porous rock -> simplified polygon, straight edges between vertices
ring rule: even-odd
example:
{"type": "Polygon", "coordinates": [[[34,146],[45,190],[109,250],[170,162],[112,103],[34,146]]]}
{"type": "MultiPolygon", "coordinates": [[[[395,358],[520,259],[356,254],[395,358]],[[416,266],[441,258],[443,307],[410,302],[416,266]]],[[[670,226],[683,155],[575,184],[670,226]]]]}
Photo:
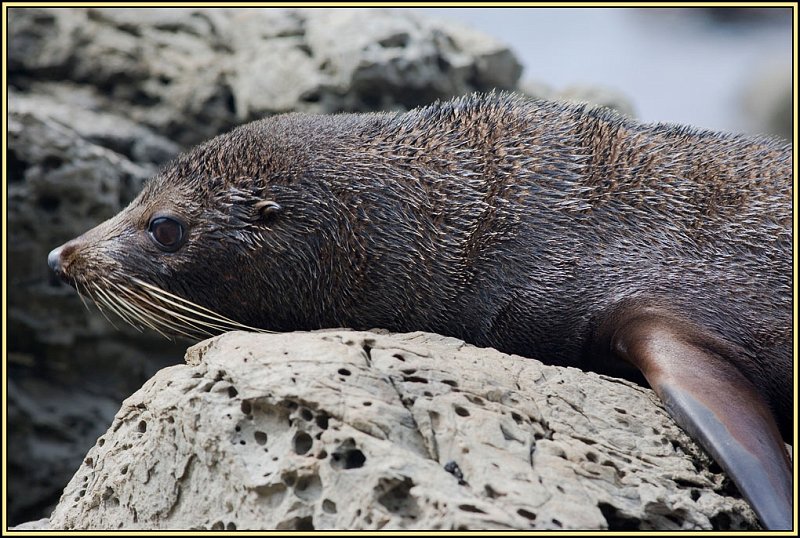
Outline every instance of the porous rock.
{"type": "Polygon", "coordinates": [[[395,335],[346,331],[322,331],[313,333],[266,334],[230,333],[194,345],[186,354],[187,364],[165,368],[125,402],[107,433],[100,437],[71,481],[49,521],[52,529],[613,529],[756,529],[756,518],[724,476],[667,415],[651,391],[628,382],[470,346],[459,340],[423,333],[395,335]]]}
{"type": "Polygon", "coordinates": [[[9,377],[15,385],[9,399],[9,485],[15,493],[8,501],[11,524],[49,513],[86,450],[112,419],[114,406],[148,379],[157,369],[179,361],[186,344],[169,343],[153,332],[140,333],[122,323],[109,324],[95,309],[85,310],[74,290],[54,277],[46,265],[47,252],[117,213],[136,195],[145,179],[178,152],[243,122],[273,113],[295,110],[323,112],[410,108],[424,101],[497,86],[513,88],[521,69],[512,52],[494,40],[474,32],[403,12],[334,10],[161,8],[157,9],[11,7],[8,11],[9,146],[8,151],[8,291],[9,377]],[[69,427],[75,417],[85,417],[94,427],[69,427]],[[342,31],[335,39],[325,38],[328,25],[342,31]],[[407,93],[402,86],[405,76],[412,85],[407,93]],[[66,408],[64,394],[72,395],[66,408]]]}

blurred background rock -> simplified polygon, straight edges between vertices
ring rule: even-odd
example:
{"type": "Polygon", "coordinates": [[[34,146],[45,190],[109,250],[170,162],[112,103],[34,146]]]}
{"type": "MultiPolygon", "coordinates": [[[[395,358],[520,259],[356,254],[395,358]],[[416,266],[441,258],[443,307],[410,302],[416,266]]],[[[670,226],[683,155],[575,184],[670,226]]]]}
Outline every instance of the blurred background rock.
{"type": "Polygon", "coordinates": [[[118,331],[92,307],[84,309],[75,292],[52,277],[46,265],[47,252],[116,213],[134,197],[145,179],[178,152],[241,123],[271,114],[296,110],[316,112],[403,110],[455,95],[494,89],[519,90],[533,96],[588,101],[646,120],[688,123],[704,128],[791,135],[791,12],[787,9],[523,9],[311,10],[39,8],[10,8],[8,20],[8,269],[8,511],[10,525],[47,516],[95,439],[106,430],[122,400],[161,367],[181,361],[186,342],[169,343],[157,335],[138,332],[115,321],[118,331]]]}

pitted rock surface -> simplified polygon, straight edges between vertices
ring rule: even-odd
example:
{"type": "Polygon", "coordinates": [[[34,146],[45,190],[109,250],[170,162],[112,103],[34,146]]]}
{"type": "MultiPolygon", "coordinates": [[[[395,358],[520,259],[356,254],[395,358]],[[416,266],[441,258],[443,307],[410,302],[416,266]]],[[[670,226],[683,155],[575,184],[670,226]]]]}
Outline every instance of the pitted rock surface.
{"type": "Polygon", "coordinates": [[[323,331],[310,333],[264,334],[230,333],[196,344],[186,352],[187,364],[165,368],[123,404],[107,434],[102,435],[67,488],[49,523],[53,529],[573,529],[670,529],[757,528],[755,517],[724,476],[666,414],[652,391],[623,381],[467,345],[460,340],[423,333],[393,335],[346,331],[323,331]]]}

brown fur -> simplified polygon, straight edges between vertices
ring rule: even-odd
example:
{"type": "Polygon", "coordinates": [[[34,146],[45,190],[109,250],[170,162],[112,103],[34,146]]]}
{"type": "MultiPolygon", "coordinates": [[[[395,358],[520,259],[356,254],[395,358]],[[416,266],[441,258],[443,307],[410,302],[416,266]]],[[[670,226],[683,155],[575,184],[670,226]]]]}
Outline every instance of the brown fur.
{"type": "Polygon", "coordinates": [[[791,431],[792,392],[791,203],[791,147],[775,140],[716,133],[669,125],[643,125],[607,111],[503,95],[465,97],[400,114],[316,116],[290,114],[251,123],[199,146],[162,170],[124,212],[64,247],[60,254],[61,273],[70,281],[89,290],[99,275],[126,284],[137,278],[252,327],[279,331],[341,326],[363,329],[381,327],[396,331],[427,330],[555,363],[636,377],[591,353],[599,319],[625,301],[659,306],[736,349],[737,366],[768,400],[786,437],[791,431]],[[159,211],[179,216],[189,231],[186,244],[175,253],[159,252],[145,232],[150,218],[159,211]],[[261,210],[265,201],[275,201],[282,209],[266,216],[261,210]]]}

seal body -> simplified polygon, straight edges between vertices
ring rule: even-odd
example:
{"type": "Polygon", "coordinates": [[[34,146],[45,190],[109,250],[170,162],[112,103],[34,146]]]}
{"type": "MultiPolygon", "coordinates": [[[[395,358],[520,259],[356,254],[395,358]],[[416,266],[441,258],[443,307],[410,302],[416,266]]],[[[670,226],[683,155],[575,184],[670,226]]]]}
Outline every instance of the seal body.
{"type": "Polygon", "coordinates": [[[124,212],[51,253],[50,264],[67,281],[130,322],[191,336],[241,325],[275,331],[344,327],[435,332],[508,352],[658,384],[657,372],[690,356],[727,382],[735,372],[737,382],[724,390],[750,390],[787,440],[792,432],[791,148],[772,139],[722,134],[669,125],[643,125],[604,110],[500,95],[465,97],[403,113],[320,116],[289,114],[250,123],[197,147],[162,170],[124,212]],[[667,358],[647,345],[656,335],[677,353],[667,358]]]}

